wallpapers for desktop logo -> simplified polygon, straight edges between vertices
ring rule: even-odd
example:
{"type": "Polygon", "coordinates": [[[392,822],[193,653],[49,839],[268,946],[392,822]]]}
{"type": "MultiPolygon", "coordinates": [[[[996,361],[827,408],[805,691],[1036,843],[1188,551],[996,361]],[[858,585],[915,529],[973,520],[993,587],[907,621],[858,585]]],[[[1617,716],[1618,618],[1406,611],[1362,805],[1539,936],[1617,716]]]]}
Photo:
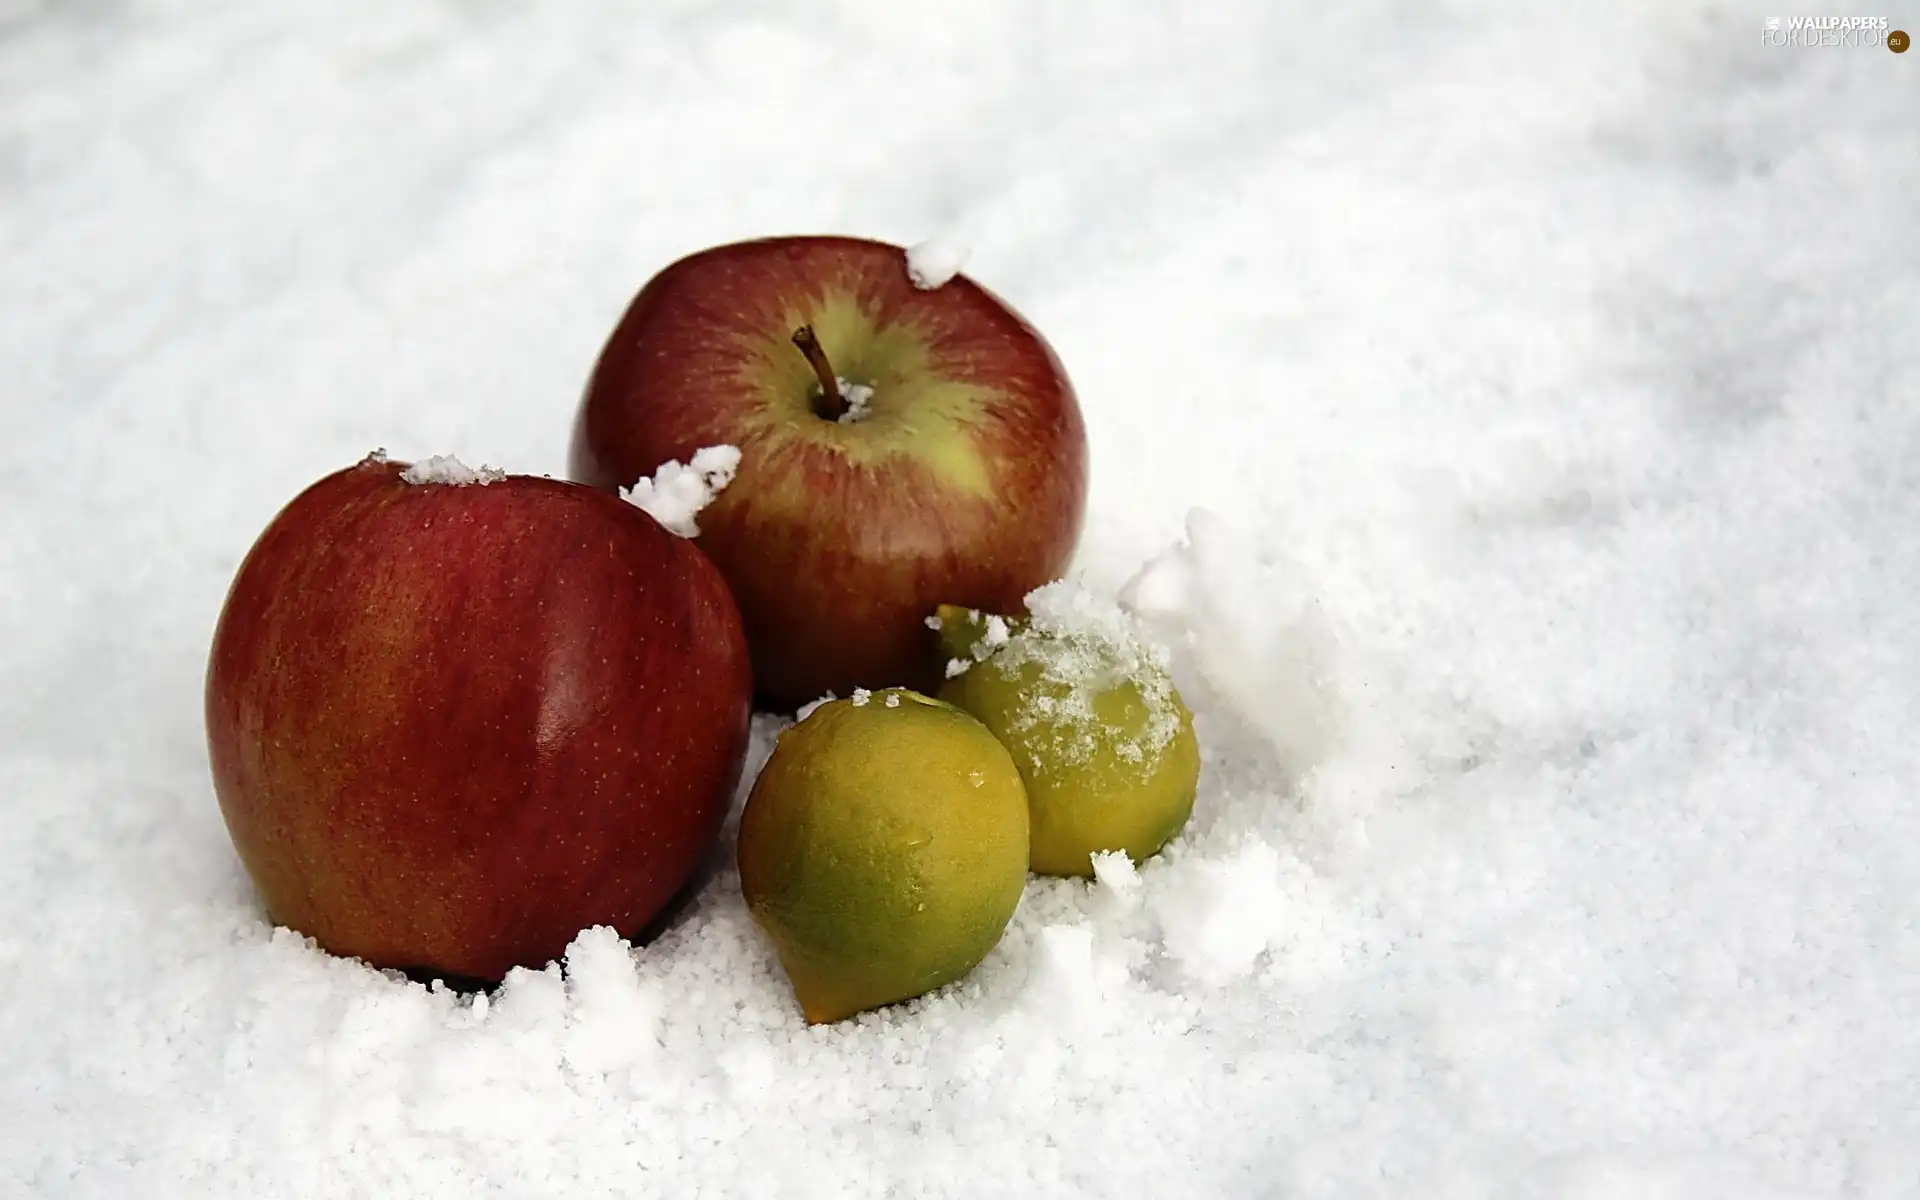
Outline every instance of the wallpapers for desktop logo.
{"type": "Polygon", "coordinates": [[[1762,34],[1762,45],[1808,47],[1876,47],[1884,45],[1895,53],[1905,52],[1909,38],[1904,31],[1892,29],[1890,19],[1885,17],[1768,17],[1765,22],[1762,34]]]}

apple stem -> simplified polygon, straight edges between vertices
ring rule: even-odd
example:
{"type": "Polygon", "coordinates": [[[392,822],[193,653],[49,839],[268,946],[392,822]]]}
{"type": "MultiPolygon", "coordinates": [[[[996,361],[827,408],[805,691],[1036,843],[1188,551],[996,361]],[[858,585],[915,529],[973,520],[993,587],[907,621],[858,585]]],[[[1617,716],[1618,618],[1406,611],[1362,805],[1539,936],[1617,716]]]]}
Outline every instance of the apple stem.
{"type": "Polygon", "coordinates": [[[839,387],[837,377],[811,325],[803,325],[792,333],[791,340],[805,357],[818,379],[821,392],[814,405],[815,414],[827,421],[838,421],[847,410],[848,405],[839,387]]]}

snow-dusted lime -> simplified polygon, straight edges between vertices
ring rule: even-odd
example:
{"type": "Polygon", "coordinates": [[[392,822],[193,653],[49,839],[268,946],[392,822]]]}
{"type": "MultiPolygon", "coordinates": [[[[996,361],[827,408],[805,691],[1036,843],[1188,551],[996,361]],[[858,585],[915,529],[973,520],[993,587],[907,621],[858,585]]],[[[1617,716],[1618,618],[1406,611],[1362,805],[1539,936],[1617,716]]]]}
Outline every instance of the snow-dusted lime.
{"type": "Polygon", "coordinates": [[[1191,714],[1172,683],[1162,655],[1142,639],[1123,612],[1064,582],[1041,589],[1028,598],[1028,617],[1010,618],[943,606],[936,618],[950,676],[939,695],[976,716],[1008,748],[1025,783],[1031,815],[1031,867],[1042,874],[1090,876],[1094,853],[1123,850],[1136,862],[1158,852],[1183,829],[1193,812],[1201,761],[1191,714]]]}
{"type": "Polygon", "coordinates": [[[771,941],[809,1023],[829,1022],[930,991],[966,975],[998,943],[1018,904],[1028,874],[1028,809],[1021,777],[1007,750],[981,723],[956,707],[904,689],[892,689],[825,703],[784,732],[751,791],[741,819],[738,854],[742,889],[751,914],[771,941]]]}

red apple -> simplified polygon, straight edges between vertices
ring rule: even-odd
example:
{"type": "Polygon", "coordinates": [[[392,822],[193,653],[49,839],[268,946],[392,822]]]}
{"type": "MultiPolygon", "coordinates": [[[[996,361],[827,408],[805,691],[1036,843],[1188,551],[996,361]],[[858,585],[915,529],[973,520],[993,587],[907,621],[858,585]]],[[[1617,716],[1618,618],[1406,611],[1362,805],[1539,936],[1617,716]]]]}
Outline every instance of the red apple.
{"type": "Polygon", "coordinates": [[[709,249],[669,265],[641,289],[603,350],[577,415],[570,464],[574,479],[600,487],[622,487],[709,444],[734,444],[743,453],[735,480],[699,518],[699,543],[727,579],[742,610],[762,703],[778,710],[858,687],[934,687],[941,665],[924,622],[941,602],[1011,613],[1029,591],[1065,572],[1082,527],[1087,484],[1087,440],[1075,394],[1057,357],[1038,332],[994,295],[962,275],[929,290],[914,285],[901,247],[846,237],[810,236],[757,240],[709,249]]]}
{"type": "Polygon", "coordinates": [[[737,610],[718,572],[697,548],[614,495],[558,480],[508,475],[484,483],[405,482],[402,465],[377,455],[313,484],[276,516],[241,564],[215,631],[206,684],[206,720],[215,790],[236,849],[274,921],[314,938],[326,950],[376,965],[486,980],[556,959],[582,928],[605,924],[630,935],[663,910],[712,849],[743,764],[751,697],[750,663],[737,610]]]}

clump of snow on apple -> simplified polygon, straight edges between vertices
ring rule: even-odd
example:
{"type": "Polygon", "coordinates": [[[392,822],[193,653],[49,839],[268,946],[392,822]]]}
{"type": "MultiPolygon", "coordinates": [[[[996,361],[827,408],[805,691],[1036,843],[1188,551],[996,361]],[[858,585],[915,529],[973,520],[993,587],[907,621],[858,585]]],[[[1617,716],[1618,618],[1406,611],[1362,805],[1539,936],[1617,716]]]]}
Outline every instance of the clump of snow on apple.
{"type": "MultiPolygon", "coordinates": [[[[452,455],[435,455],[409,465],[400,475],[401,481],[414,485],[434,484],[456,486],[485,486],[506,478],[506,471],[486,465],[472,469],[452,455]]],[[[385,461],[384,451],[377,451],[379,458],[373,461],[385,461]]]]}
{"type": "Polygon", "coordinates": [[[856,707],[862,707],[866,705],[871,698],[871,693],[868,689],[862,688],[855,688],[851,698],[851,703],[856,707]]]}
{"type": "Polygon", "coordinates": [[[837,419],[838,424],[851,424],[864,420],[870,413],[874,387],[837,377],[836,383],[846,408],[837,419]]]}
{"type": "Polygon", "coordinates": [[[984,621],[984,632],[972,648],[973,664],[958,658],[947,665],[949,678],[977,667],[995,671],[1008,682],[1021,681],[1022,701],[1010,724],[1016,732],[1042,732],[1046,751],[1036,769],[1080,767],[1104,751],[1132,764],[1151,761],[1177,734],[1181,723],[1180,702],[1167,669],[1167,653],[1147,640],[1132,618],[1114,603],[1071,581],[1060,581],[1040,587],[1025,598],[1030,622],[1016,634],[1004,618],[993,614],[984,621]],[[1144,718],[1123,729],[1097,711],[1097,700],[1127,688],[1144,708],[1144,718]]]}
{"type": "Polygon", "coordinates": [[[889,693],[886,698],[885,705],[889,708],[898,708],[900,705],[900,697],[898,693],[889,693]]]}
{"type": "Polygon", "coordinates": [[[731,445],[715,445],[699,449],[685,465],[674,459],[659,467],[652,477],[644,477],[622,492],[623,497],[646,512],[670,532],[689,538],[698,536],[699,530],[695,517],[735,478],[741,458],[739,449],[731,445]]]}
{"type": "Polygon", "coordinates": [[[915,287],[924,290],[937,289],[952,279],[960,270],[969,254],[968,248],[937,238],[932,238],[920,242],[907,249],[906,256],[908,274],[915,287]]]}

